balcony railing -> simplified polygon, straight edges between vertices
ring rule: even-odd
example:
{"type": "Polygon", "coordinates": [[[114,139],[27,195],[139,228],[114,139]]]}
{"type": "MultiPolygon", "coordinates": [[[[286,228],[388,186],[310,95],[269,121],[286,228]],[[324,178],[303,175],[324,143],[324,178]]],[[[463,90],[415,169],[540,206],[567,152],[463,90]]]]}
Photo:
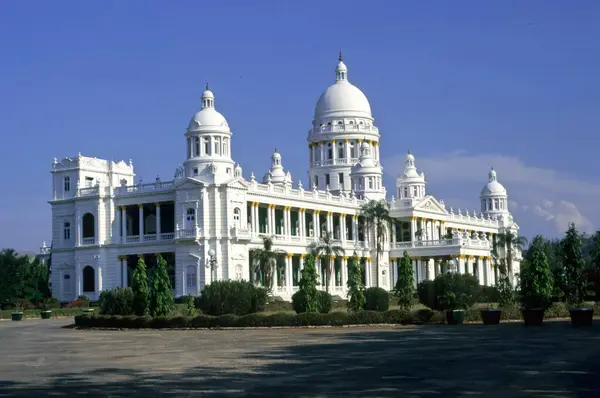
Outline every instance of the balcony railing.
{"type": "Polygon", "coordinates": [[[140,184],[129,186],[122,186],[115,188],[115,196],[123,196],[139,194],[144,193],[150,193],[164,191],[168,191],[173,190],[174,186],[173,181],[165,182],[158,181],[154,183],[140,184]]]}
{"type": "Polygon", "coordinates": [[[85,237],[87,238],[82,238],[81,243],[81,245],[94,245],[95,243],[95,237],[85,237]]]}
{"type": "Polygon", "coordinates": [[[415,248],[434,247],[453,246],[475,248],[491,248],[489,240],[462,238],[454,238],[452,239],[428,240],[424,241],[402,242],[397,242],[394,247],[397,249],[415,248]]]}

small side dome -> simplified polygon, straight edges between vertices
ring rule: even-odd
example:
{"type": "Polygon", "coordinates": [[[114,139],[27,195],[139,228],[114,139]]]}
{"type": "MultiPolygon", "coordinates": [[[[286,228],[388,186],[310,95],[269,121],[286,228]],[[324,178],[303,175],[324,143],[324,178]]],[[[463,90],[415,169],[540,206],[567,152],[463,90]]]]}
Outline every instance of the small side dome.
{"type": "Polygon", "coordinates": [[[212,91],[210,91],[207,83],[205,90],[202,95],[202,107],[200,111],[194,114],[194,115],[188,126],[188,131],[194,131],[205,127],[209,127],[212,129],[217,128],[221,128],[229,130],[229,127],[227,121],[224,116],[215,109],[214,104],[214,95],[212,91]]]}
{"type": "Polygon", "coordinates": [[[507,191],[503,185],[497,181],[497,175],[496,171],[492,167],[488,175],[489,182],[483,187],[481,192],[481,196],[503,196],[507,195],[507,191]]]}

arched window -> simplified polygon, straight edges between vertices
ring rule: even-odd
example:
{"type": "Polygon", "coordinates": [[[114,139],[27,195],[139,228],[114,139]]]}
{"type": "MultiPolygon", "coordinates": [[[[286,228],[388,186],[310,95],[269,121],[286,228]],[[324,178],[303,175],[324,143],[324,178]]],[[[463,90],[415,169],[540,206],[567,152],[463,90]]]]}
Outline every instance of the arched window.
{"type": "Polygon", "coordinates": [[[339,142],[338,145],[338,158],[340,158],[340,159],[345,157],[344,154],[344,144],[343,142],[339,142]]]}
{"type": "Polygon", "coordinates": [[[88,265],[83,268],[82,272],[83,286],[83,292],[94,292],[95,290],[95,273],[94,268],[88,265]]]}
{"type": "Polygon", "coordinates": [[[333,153],[332,144],[330,143],[328,143],[328,160],[331,160],[333,157],[333,153]]]}
{"type": "Polygon", "coordinates": [[[82,221],[82,236],[84,239],[87,238],[94,238],[95,236],[95,219],[93,214],[89,213],[85,213],[83,216],[82,221]]]}

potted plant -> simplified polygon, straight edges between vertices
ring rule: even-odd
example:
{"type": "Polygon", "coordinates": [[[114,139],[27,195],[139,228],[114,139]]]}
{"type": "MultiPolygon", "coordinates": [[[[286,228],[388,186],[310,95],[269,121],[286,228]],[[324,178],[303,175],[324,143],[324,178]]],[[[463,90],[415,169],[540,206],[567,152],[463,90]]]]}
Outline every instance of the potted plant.
{"type": "Polygon", "coordinates": [[[41,320],[42,319],[50,319],[52,314],[52,310],[49,308],[48,301],[43,301],[42,303],[42,307],[40,311],[41,320]]]}
{"type": "Polygon", "coordinates": [[[508,275],[505,262],[501,260],[497,267],[499,275],[498,281],[496,285],[496,289],[498,294],[498,307],[490,303],[487,308],[481,310],[480,314],[484,325],[496,325],[500,323],[501,319],[502,308],[504,308],[510,305],[514,302],[514,293],[508,275]]]}
{"type": "Polygon", "coordinates": [[[583,243],[579,234],[575,228],[575,224],[571,223],[561,243],[562,261],[564,280],[562,285],[563,293],[569,308],[572,326],[576,327],[585,326],[591,326],[593,317],[593,308],[584,304],[587,291],[587,277],[585,273],[585,261],[582,254],[583,243]]]}
{"type": "Polygon", "coordinates": [[[11,313],[11,317],[12,321],[21,321],[23,318],[23,309],[20,307],[16,307],[14,311],[11,313]]]}
{"type": "Polygon", "coordinates": [[[445,311],[447,324],[452,325],[461,324],[464,322],[465,310],[474,303],[476,296],[476,291],[479,287],[477,279],[471,275],[464,275],[452,272],[438,275],[434,281],[434,289],[440,310],[445,311]]]}
{"type": "Polygon", "coordinates": [[[520,284],[520,291],[521,311],[526,326],[537,326],[542,325],[545,311],[551,303],[553,288],[553,276],[549,266],[547,258],[543,249],[543,238],[537,235],[532,241],[528,254],[528,259],[522,266],[519,282],[520,284]]]}

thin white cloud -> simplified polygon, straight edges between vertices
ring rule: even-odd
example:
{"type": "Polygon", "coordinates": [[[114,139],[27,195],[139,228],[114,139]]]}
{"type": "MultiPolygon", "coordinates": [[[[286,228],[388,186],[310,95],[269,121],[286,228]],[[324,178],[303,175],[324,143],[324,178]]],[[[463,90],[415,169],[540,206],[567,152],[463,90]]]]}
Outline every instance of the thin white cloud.
{"type": "MultiPolygon", "coordinates": [[[[528,223],[539,224],[540,220],[551,225],[556,232],[561,233],[567,229],[569,222],[574,222],[579,230],[591,233],[600,223],[600,211],[596,206],[600,193],[600,181],[585,181],[555,170],[528,165],[517,157],[488,154],[471,155],[463,151],[456,151],[441,156],[429,157],[421,157],[415,153],[417,167],[426,173],[428,189],[454,197],[461,203],[477,204],[480,190],[487,182],[487,174],[492,164],[497,173],[498,179],[507,189],[510,198],[509,205],[512,212],[518,217],[517,221],[522,227],[528,223]]],[[[404,155],[388,158],[384,163],[386,173],[395,176],[402,172],[404,167],[404,155]]],[[[448,199],[447,206],[453,206],[448,199]]]]}

